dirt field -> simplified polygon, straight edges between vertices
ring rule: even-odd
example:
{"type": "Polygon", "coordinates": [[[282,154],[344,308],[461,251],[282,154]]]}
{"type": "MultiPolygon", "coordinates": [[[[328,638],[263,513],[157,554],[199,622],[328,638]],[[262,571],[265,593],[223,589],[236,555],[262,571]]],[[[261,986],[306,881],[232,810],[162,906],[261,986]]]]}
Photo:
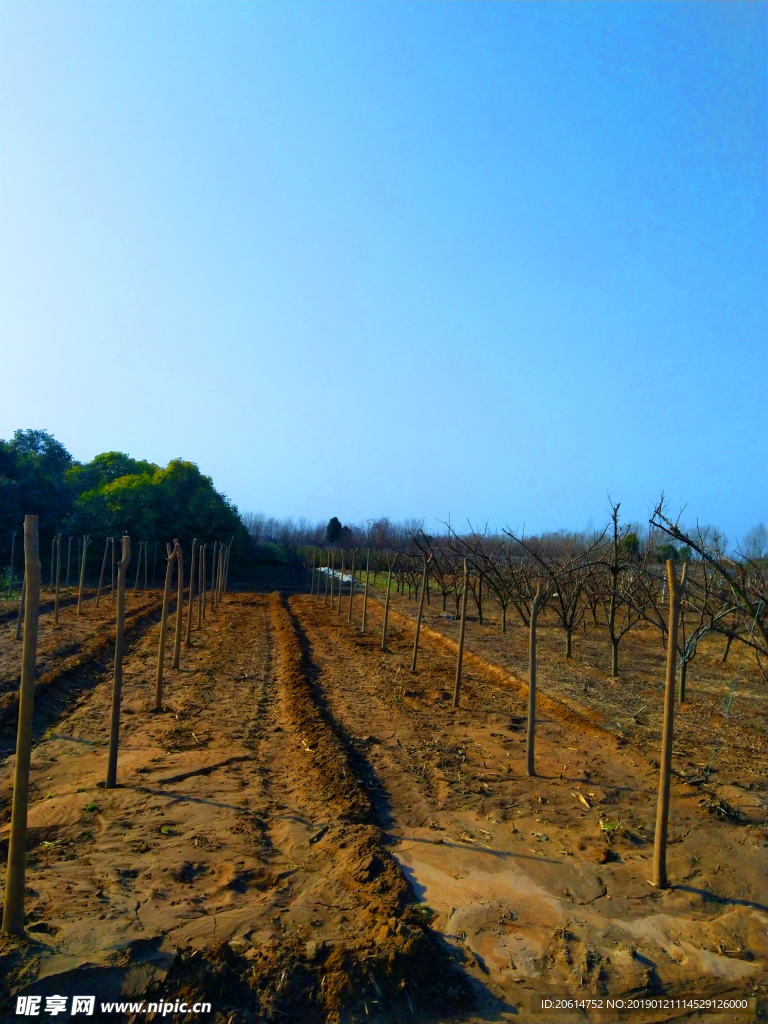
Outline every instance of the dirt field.
{"type": "MultiPolygon", "coordinates": [[[[616,1012],[533,1013],[532,998],[552,993],[593,999],[645,995],[748,998],[762,1006],[746,1013],[668,1010],[628,1015],[632,1021],[765,1019],[766,862],[762,839],[764,816],[764,688],[749,667],[743,668],[729,718],[722,717],[738,658],[718,669],[716,651],[700,653],[688,680],[691,697],[678,719],[668,864],[673,888],[661,893],[649,884],[655,804],[662,653],[639,635],[621,653],[629,673],[609,682],[596,637],[575,640],[573,662],[561,658],[554,629],[542,623],[537,778],[524,776],[525,631],[469,623],[461,708],[451,710],[456,626],[431,605],[416,676],[409,673],[414,605],[395,600],[386,653],[380,647],[381,605],[370,600],[366,635],[323,602],[304,594],[231,594],[183,652],[180,672],[167,668],[163,712],[152,712],[158,636],[158,594],[130,599],[118,789],[103,790],[111,683],[112,605],[89,606],[79,621],[68,608],[58,630],[42,615],[29,840],[28,941],[2,941],[0,1020],[13,1020],[17,994],[94,994],[104,1000],[211,1000],[210,1021],[613,1021],[616,1012]]],[[[1,858],[6,859],[19,652],[11,620],[0,625],[1,858]]],[[[98,1016],[94,1020],[149,1020],[137,1010],[98,1016]]]]}

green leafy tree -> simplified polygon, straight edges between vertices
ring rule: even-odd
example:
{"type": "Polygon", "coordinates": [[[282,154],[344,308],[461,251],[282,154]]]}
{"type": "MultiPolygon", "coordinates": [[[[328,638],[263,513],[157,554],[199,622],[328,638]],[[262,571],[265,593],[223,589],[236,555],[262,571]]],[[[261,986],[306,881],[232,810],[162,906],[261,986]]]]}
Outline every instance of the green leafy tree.
{"type": "Polygon", "coordinates": [[[326,540],[330,545],[338,544],[342,537],[342,525],[339,519],[335,516],[330,519],[326,528],[326,540]]]}

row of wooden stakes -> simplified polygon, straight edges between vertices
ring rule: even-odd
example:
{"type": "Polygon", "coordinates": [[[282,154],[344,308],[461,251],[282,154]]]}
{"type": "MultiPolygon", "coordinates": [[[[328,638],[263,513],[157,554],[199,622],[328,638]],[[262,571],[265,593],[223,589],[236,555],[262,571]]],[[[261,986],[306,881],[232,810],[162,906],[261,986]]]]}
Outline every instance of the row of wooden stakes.
{"type": "MultiPolygon", "coordinates": [[[[3,908],[2,928],[6,933],[21,935],[24,929],[24,899],[28,805],[41,575],[37,516],[26,516],[24,524],[24,566],[23,639],[16,754],[7,872],[3,908]]],[[[187,610],[185,646],[190,647],[194,604],[197,595],[197,628],[201,628],[208,602],[214,611],[226,593],[231,545],[214,542],[210,592],[206,580],[207,544],[199,546],[195,538],[192,544],[187,610]]],[[[116,787],[123,672],[126,576],[131,557],[131,541],[128,535],[121,537],[121,558],[116,564],[116,624],[109,748],[105,788],[116,787]]],[[[182,547],[175,538],[173,544],[166,544],[167,564],[162,603],[154,704],[153,710],[162,710],[163,680],[169,608],[174,572],[177,568],[177,606],[172,666],[179,669],[183,627],[184,599],[184,564],[182,547]]]]}

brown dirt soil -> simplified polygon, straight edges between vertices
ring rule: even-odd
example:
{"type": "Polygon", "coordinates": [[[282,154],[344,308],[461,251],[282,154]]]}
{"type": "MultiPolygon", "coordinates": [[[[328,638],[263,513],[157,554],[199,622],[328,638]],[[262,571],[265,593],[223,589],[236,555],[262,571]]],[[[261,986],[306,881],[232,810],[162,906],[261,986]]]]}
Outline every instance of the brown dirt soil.
{"type": "MultiPolygon", "coordinates": [[[[230,595],[182,652],[181,670],[172,671],[168,652],[163,712],[152,712],[158,634],[156,598],[131,609],[137,619],[127,641],[118,789],[103,790],[111,683],[112,612],[45,634],[43,671],[56,677],[69,658],[65,684],[43,687],[40,714],[32,763],[26,939],[0,942],[0,1019],[12,1019],[15,995],[92,993],[104,999],[211,999],[213,1021],[351,1022],[613,1020],[603,1014],[551,1017],[531,1013],[531,998],[542,993],[602,996],[641,994],[762,997],[768,912],[760,787],[726,775],[722,759],[707,782],[685,774],[687,751],[676,758],[669,854],[670,891],[660,892],[648,885],[657,780],[651,732],[617,730],[613,717],[576,698],[583,662],[563,666],[578,680],[560,688],[551,680],[558,661],[543,633],[536,779],[524,776],[525,687],[476,624],[470,624],[461,708],[450,708],[455,661],[450,624],[431,611],[415,677],[409,672],[414,625],[398,613],[390,621],[388,651],[380,648],[381,607],[371,600],[367,635],[323,602],[307,595],[230,595]]],[[[757,1019],[747,1015],[663,1012],[631,1016],[634,1021],[757,1019]]],[[[7,737],[0,796],[7,805],[13,762],[7,737]]],[[[519,634],[497,644],[518,659],[519,634]]],[[[151,1019],[129,1011],[103,1020],[151,1019]]],[[[7,822],[0,831],[0,857],[7,851],[7,822]]],[[[730,755],[738,768],[750,747],[730,755]]],[[[650,686],[651,668],[636,687],[650,686]]]]}

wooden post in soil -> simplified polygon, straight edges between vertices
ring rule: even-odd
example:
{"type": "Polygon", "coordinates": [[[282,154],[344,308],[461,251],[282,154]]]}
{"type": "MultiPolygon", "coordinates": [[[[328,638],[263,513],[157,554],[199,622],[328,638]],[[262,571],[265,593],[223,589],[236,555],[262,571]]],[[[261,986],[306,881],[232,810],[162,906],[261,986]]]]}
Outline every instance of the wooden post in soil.
{"type": "Polygon", "coordinates": [[[207,541],[203,546],[201,561],[201,592],[202,618],[204,621],[206,617],[206,594],[207,586],[206,582],[207,560],[207,541]]]}
{"type": "Polygon", "coordinates": [[[15,638],[17,641],[22,639],[22,628],[26,594],[26,586],[27,582],[25,570],[22,582],[22,586],[16,629],[15,638]]]}
{"type": "Polygon", "coordinates": [[[361,632],[365,634],[366,628],[366,622],[367,606],[369,583],[369,573],[370,549],[367,549],[366,554],[366,569],[363,606],[361,632]]]}
{"type": "Polygon", "coordinates": [[[4,932],[22,936],[24,929],[24,903],[27,835],[27,817],[32,736],[32,728],[41,573],[37,516],[24,516],[24,545],[25,579],[27,587],[25,608],[15,767],[4,906],[2,926],[4,932]]]}
{"type": "Polygon", "coordinates": [[[330,557],[330,601],[331,611],[334,607],[334,590],[335,568],[335,551],[331,548],[330,557]]]}
{"type": "Polygon", "coordinates": [[[339,588],[337,608],[337,615],[341,614],[344,577],[345,553],[344,547],[342,548],[341,557],[340,577],[339,582],[339,588]]]}
{"type": "Polygon", "coordinates": [[[158,544],[156,540],[154,547],[153,571],[152,574],[152,590],[155,587],[157,558],[158,544]]]}
{"type": "Polygon", "coordinates": [[[388,564],[388,569],[387,588],[385,602],[383,622],[382,632],[381,649],[387,651],[387,638],[388,616],[392,574],[392,570],[394,563],[394,558],[388,564]]]}
{"type": "Polygon", "coordinates": [[[199,545],[198,570],[198,586],[197,609],[197,629],[200,630],[202,626],[202,616],[204,595],[205,585],[204,587],[205,575],[205,544],[199,545]]]}
{"type": "Polygon", "coordinates": [[[324,602],[327,606],[328,602],[329,585],[330,569],[330,549],[326,554],[326,569],[324,585],[324,602]]]}
{"type": "Polygon", "coordinates": [[[54,587],[54,569],[55,551],[57,534],[55,534],[52,540],[51,553],[50,578],[49,579],[49,589],[52,591],[54,587]]]}
{"type": "Polygon", "coordinates": [[[222,570],[221,583],[221,595],[222,599],[227,592],[227,588],[229,565],[231,545],[232,541],[230,544],[225,546],[225,556],[222,570]]]}
{"type": "Polygon", "coordinates": [[[413,653],[411,667],[411,673],[416,673],[417,658],[421,624],[422,620],[425,596],[428,578],[428,565],[433,555],[424,556],[424,564],[420,597],[415,636],[413,653]]]}
{"type": "Polygon", "coordinates": [[[667,836],[671,782],[671,767],[674,725],[674,711],[678,630],[682,595],[684,591],[688,564],[684,563],[679,583],[673,560],[668,560],[666,564],[669,593],[668,637],[664,710],[656,823],[653,862],[653,885],[661,889],[668,888],[666,861],[667,836]]]}
{"type": "Polygon", "coordinates": [[[15,541],[18,530],[11,530],[11,537],[12,542],[11,547],[11,553],[9,575],[9,579],[7,596],[10,600],[12,590],[14,566],[15,550],[15,541]]]}
{"type": "Polygon", "coordinates": [[[174,537],[174,548],[176,552],[177,574],[177,604],[175,630],[174,647],[172,669],[179,669],[180,665],[180,657],[184,595],[184,577],[183,554],[181,547],[177,539],[174,537]]]}
{"type": "Polygon", "coordinates": [[[216,610],[216,602],[215,583],[216,577],[219,546],[219,541],[214,542],[211,576],[210,605],[212,612],[216,610]]]}
{"type": "Polygon", "coordinates": [[[54,620],[55,624],[59,624],[59,609],[60,591],[61,569],[61,534],[58,534],[56,540],[56,568],[55,585],[54,608],[54,620]]]}
{"type": "Polygon", "coordinates": [[[459,641],[457,659],[454,693],[453,704],[454,709],[459,707],[464,645],[465,635],[466,613],[468,590],[468,571],[466,557],[463,561],[463,586],[461,616],[459,641]]]}
{"type": "Polygon", "coordinates": [[[139,543],[139,549],[135,575],[133,593],[136,594],[138,589],[138,583],[140,574],[142,551],[143,547],[143,543],[141,540],[139,543]]]}
{"type": "Polygon", "coordinates": [[[107,538],[105,544],[105,548],[98,585],[95,605],[98,608],[103,581],[109,549],[109,538],[107,538]]]}
{"type": "Polygon", "coordinates": [[[190,572],[188,603],[188,611],[185,642],[185,647],[191,647],[191,635],[193,611],[196,561],[197,545],[197,538],[193,538],[191,551],[190,572]]]}
{"type": "Polygon", "coordinates": [[[162,706],[162,696],[164,663],[167,629],[168,612],[175,554],[175,552],[168,555],[162,605],[157,668],[156,675],[155,701],[154,710],[159,711],[162,706]]]}
{"type": "Polygon", "coordinates": [[[70,571],[71,557],[72,537],[70,534],[68,537],[67,557],[66,574],[66,578],[65,587],[69,593],[70,585],[70,571]]]}
{"type": "Polygon", "coordinates": [[[111,591],[110,595],[112,604],[115,600],[116,572],[115,541],[114,536],[110,538],[111,562],[111,591]]]}
{"type": "Polygon", "coordinates": [[[122,539],[121,558],[117,566],[117,588],[116,633],[109,749],[106,782],[106,789],[116,788],[117,759],[118,755],[122,677],[122,666],[124,646],[125,593],[126,575],[131,553],[131,544],[129,535],[124,535],[122,539]]]}
{"type": "Polygon", "coordinates": [[[353,550],[352,555],[352,561],[350,575],[351,577],[349,599],[348,616],[348,623],[352,622],[353,601],[355,580],[355,570],[356,550],[353,550]]]}
{"type": "Polygon", "coordinates": [[[542,586],[539,581],[530,612],[529,657],[529,683],[526,756],[526,773],[528,777],[536,776],[535,767],[536,687],[536,637],[537,619],[543,600],[542,586]]]}
{"type": "Polygon", "coordinates": [[[77,610],[76,614],[79,616],[81,613],[82,598],[84,586],[85,568],[86,564],[87,550],[90,543],[90,538],[87,534],[83,536],[81,562],[80,567],[79,584],[77,610]]]}
{"type": "Polygon", "coordinates": [[[148,541],[144,541],[144,586],[143,588],[145,592],[148,590],[148,560],[147,553],[148,541]]]}

